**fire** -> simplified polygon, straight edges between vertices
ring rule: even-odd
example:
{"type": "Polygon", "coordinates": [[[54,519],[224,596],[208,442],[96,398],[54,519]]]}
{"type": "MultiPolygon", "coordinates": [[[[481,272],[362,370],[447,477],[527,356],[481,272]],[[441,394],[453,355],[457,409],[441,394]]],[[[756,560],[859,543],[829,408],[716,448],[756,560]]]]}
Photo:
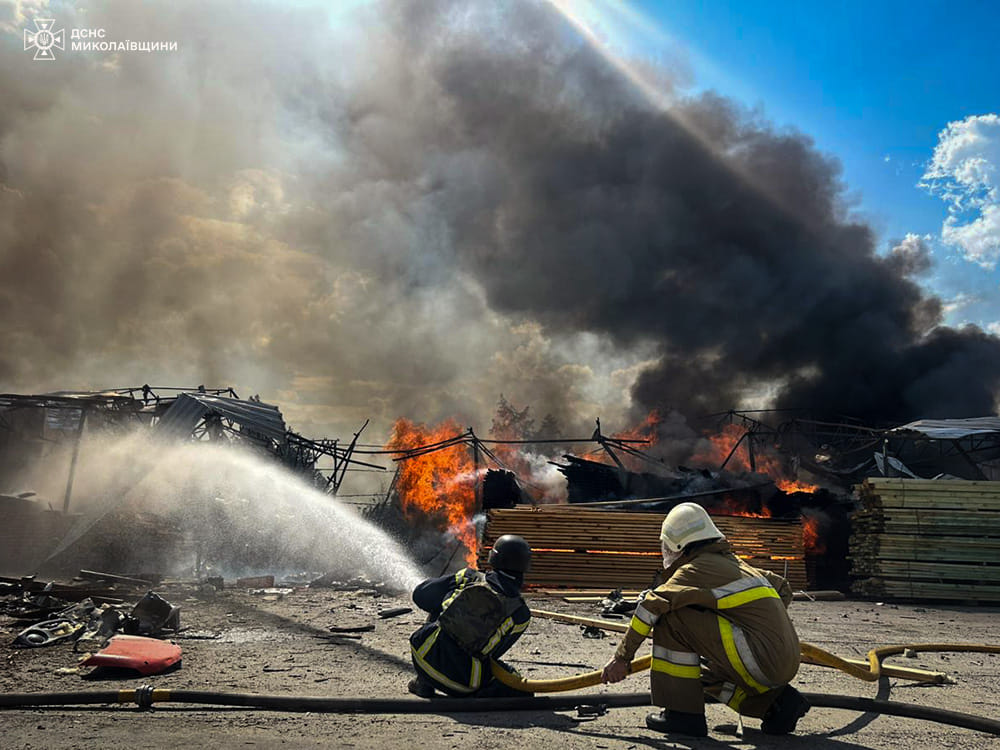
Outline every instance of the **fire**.
{"type": "Polygon", "coordinates": [[[762,518],[768,518],[772,517],[771,510],[762,504],[758,512],[751,511],[744,505],[733,498],[727,496],[723,502],[722,515],[762,518]]]}
{"type": "Polygon", "coordinates": [[[817,518],[810,516],[802,515],[803,535],[803,542],[805,550],[812,555],[820,555],[825,553],[827,547],[820,541],[819,523],[817,518]]]}
{"type": "MultiPolygon", "coordinates": [[[[740,442],[746,434],[746,429],[735,424],[727,424],[720,434],[706,436],[709,442],[707,448],[691,457],[693,462],[718,468],[728,458],[727,469],[738,471],[751,471],[748,441],[740,442]]],[[[787,473],[779,460],[773,456],[756,450],[754,457],[755,471],[772,477],[777,487],[785,493],[800,492],[814,493],[819,490],[819,486],[786,477],[787,473]]]]}
{"type": "MultiPolygon", "coordinates": [[[[475,475],[473,462],[468,446],[461,444],[400,461],[396,489],[404,514],[411,519],[423,517],[433,519],[441,529],[453,533],[467,549],[466,560],[471,567],[475,564],[477,547],[476,533],[472,521],[475,511],[475,475]]],[[[430,427],[401,418],[395,422],[386,450],[403,451],[447,440],[463,433],[455,420],[447,420],[436,427],[430,427]]]]}
{"type": "Polygon", "coordinates": [[[662,556],[661,552],[630,551],[626,550],[611,550],[589,549],[584,550],[564,548],[545,548],[533,547],[533,553],[547,552],[558,553],[567,553],[569,554],[581,552],[588,554],[616,555],[625,556],[657,557],[658,558],[662,556]]]}
{"type": "Polygon", "coordinates": [[[778,479],[774,482],[779,489],[786,493],[802,492],[809,493],[814,493],[819,490],[819,486],[797,480],[778,479]]]}
{"type": "Polygon", "coordinates": [[[632,428],[614,434],[612,437],[619,440],[638,440],[649,441],[645,444],[637,447],[643,450],[647,450],[657,442],[657,427],[662,420],[658,411],[654,409],[645,418],[642,423],[632,428]]]}
{"type": "MultiPolygon", "coordinates": [[[[642,452],[648,452],[658,441],[658,427],[662,419],[658,411],[654,409],[643,420],[640,424],[628,429],[614,433],[610,438],[625,441],[645,441],[641,443],[634,443],[630,446],[642,452]]],[[[621,451],[615,451],[619,459],[630,471],[641,471],[644,467],[643,463],[637,458],[621,451]]],[[[601,463],[610,464],[614,463],[610,457],[604,451],[595,454],[593,460],[601,463]]]]}
{"type": "Polygon", "coordinates": [[[709,443],[704,449],[694,454],[691,458],[692,462],[709,466],[718,467],[732,454],[727,467],[735,464],[741,468],[749,468],[748,456],[745,444],[741,444],[734,454],[733,451],[745,433],[744,429],[734,424],[727,424],[719,434],[706,436],[709,443]]]}

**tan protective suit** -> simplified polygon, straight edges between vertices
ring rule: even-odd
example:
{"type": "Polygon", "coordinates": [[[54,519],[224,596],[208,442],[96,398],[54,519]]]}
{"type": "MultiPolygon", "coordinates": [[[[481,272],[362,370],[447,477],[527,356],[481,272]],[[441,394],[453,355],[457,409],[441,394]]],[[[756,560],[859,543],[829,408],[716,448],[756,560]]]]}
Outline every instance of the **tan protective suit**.
{"type": "Polygon", "coordinates": [[[691,713],[704,713],[705,692],[743,715],[762,718],[782,687],[795,678],[800,662],[800,644],[786,610],[792,599],[791,587],[781,576],[746,565],[732,553],[729,543],[722,539],[696,549],[678,559],[667,571],[668,581],[645,595],[636,610],[629,628],[615,655],[630,661],[643,640],[652,632],[653,656],[651,671],[652,704],[666,709],[691,713]]]}

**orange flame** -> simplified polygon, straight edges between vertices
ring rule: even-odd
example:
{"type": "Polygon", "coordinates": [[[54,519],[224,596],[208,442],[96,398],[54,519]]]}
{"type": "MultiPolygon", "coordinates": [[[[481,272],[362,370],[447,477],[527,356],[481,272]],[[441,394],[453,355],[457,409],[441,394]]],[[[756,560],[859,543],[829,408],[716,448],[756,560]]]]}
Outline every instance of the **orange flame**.
{"type": "Polygon", "coordinates": [[[821,542],[819,530],[818,518],[802,515],[803,537],[803,542],[806,552],[812,555],[820,555],[826,553],[826,545],[821,542]]]}
{"type": "MultiPolygon", "coordinates": [[[[747,441],[740,442],[747,430],[737,424],[727,424],[720,434],[706,436],[709,442],[705,449],[692,456],[691,462],[718,468],[728,458],[727,469],[738,471],[751,471],[747,441]]],[[[797,492],[813,493],[819,490],[819,486],[787,477],[785,469],[777,458],[762,452],[755,451],[754,459],[755,471],[772,477],[777,487],[786,493],[797,492]]]]}
{"type": "MultiPolygon", "coordinates": [[[[475,471],[469,449],[464,443],[400,461],[396,489],[404,514],[410,519],[429,518],[442,530],[446,530],[455,535],[467,549],[466,561],[471,567],[476,563],[477,539],[472,519],[475,512],[475,471]]],[[[395,451],[404,451],[446,440],[461,435],[462,431],[454,420],[447,420],[436,427],[430,427],[401,418],[394,423],[392,434],[385,449],[395,451]]]]}
{"type": "Polygon", "coordinates": [[[778,479],[774,482],[779,489],[786,493],[802,492],[807,493],[814,493],[819,490],[819,486],[797,480],[783,479],[778,479]]]}
{"type": "Polygon", "coordinates": [[[658,411],[654,409],[644,419],[642,423],[632,428],[614,434],[612,437],[619,440],[640,440],[649,441],[645,444],[636,447],[642,450],[646,450],[655,444],[658,437],[656,428],[662,420],[658,411]]]}
{"type": "Polygon", "coordinates": [[[741,444],[734,454],[733,451],[745,433],[744,429],[734,424],[728,424],[717,435],[707,435],[708,444],[700,451],[692,455],[691,459],[693,463],[714,467],[718,467],[732,454],[727,466],[737,464],[748,468],[749,464],[745,444],[741,444]]]}
{"type": "MultiPolygon", "coordinates": [[[[662,420],[658,410],[653,409],[643,420],[639,425],[614,433],[610,438],[624,441],[639,440],[646,442],[631,444],[634,449],[646,452],[658,442],[658,433],[657,428],[662,420]]],[[[625,467],[631,471],[640,471],[645,467],[640,459],[616,450],[616,455],[625,467]]],[[[602,451],[594,456],[593,460],[600,463],[613,464],[614,462],[606,452],[602,451]]]]}
{"type": "Polygon", "coordinates": [[[724,500],[723,505],[724,511],[720,514],[725,515],[760,518],[771,518],[772,514],[769,508],[761,506],[760,510],[756,512],[750,511],[747,507],[728,495],[724,500]]]}

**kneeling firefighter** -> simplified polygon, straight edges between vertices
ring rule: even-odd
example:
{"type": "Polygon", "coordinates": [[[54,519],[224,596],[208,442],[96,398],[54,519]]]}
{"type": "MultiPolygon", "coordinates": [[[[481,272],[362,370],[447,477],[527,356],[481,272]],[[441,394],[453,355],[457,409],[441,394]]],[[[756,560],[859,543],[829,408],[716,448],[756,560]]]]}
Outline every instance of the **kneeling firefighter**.
{"type": "Polygon", "coordinates": [[[412,596],[416,605],[429,613],[427,621],[410,638],[412,661],[418,676],[408,685],[409,691],[422,697],[431,697],[436,689],[450,696],[473,697],[525,696],[530,694],[507,687],[493,677],[490,660],[499,658],[517,641],[530,622],[530,611],[520,594],[531,559],[531,548],[521,536],[503,535],[495,542],[488,559],[492,571],[485,573],[467,567],[452,575],[425,580],[416,587],[412,596]]]}
{"type": "Polygon", "coordinates": [[[764,733],[785,734],[794,731],[797,722],[810,708],[804,697],[788,684],[796,675],[801,659],[798,637],[786,610],[792,599],[791,587],[781,576],[746,565],[734,555],[728,542],[702,507],[689,501],[671,509],[661,527],[661,548],[668,581],[644,595],[636,609],[629,628],[603,673],[604,682],[618,682],[626,677],[629,662],[646,636],[652,634],[653,648],[651,675],[652,703],[663,710],[647,716],[647,726],[654,730],[706,737],[705,694],[744,715],[761,719],[764,733]]]}

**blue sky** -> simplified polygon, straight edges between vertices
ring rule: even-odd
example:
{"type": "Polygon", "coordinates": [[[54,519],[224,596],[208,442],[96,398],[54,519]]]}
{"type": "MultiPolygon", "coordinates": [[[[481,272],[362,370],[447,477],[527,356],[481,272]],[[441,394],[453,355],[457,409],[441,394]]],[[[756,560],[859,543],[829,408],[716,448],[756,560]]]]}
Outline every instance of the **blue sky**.
{"type": "Polygon", "coordinates": [[[855,209],[878,232],[880,252],[908,234],[924,237],[934,259],[933,269],[920,280],[948,304],[948,324],[972,322],[1000,333],[1000,195],[1000,121],[981,118],[1000,113],[1000,8],[993,2],[904,2],[723,0],[701,3],[688,0],[594,0],[562,3],[556,5],[589,6],[583,13],[617,52],[671,65],[679,58],[689,66],[691,90],[711,89],[761,111],[777,128],[792,127],[812,137],[818,149],[840,160],[849,195],[857,201],[855,209]],[[944,223],[958,203],[941,195],[946,183],[955,197],[955,179],[973,162],[982,166],[975,186],[960,180],[961,210],[954,210],[953,229],[943,238],[944,223]],[[919,185],[935,164],[939,167],[935,193],[919,185]],[[939,136],[952,121],[962,123],[946,139],[939,136]]]}

